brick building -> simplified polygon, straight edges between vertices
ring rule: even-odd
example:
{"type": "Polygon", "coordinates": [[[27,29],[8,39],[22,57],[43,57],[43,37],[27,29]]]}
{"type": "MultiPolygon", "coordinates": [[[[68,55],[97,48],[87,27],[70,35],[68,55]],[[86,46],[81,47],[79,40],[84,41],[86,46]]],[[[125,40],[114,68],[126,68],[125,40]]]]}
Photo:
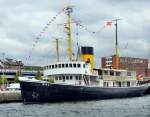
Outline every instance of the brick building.
{"type": "MultiPolygon", "coordinates": [[[[143,74],[143,76],[150,76],[150,70],[148,68],[148,59],[140,58],[123,57],[122,57],[119,57],[119,69],[124,69],[136,71],[137,74],[143,74]]],[[[114,54],[113,56],[107,57],[102,57],[101,60],[101,67],[104,68],[115,68],[116,64],[116,57],[114,54]]]]}

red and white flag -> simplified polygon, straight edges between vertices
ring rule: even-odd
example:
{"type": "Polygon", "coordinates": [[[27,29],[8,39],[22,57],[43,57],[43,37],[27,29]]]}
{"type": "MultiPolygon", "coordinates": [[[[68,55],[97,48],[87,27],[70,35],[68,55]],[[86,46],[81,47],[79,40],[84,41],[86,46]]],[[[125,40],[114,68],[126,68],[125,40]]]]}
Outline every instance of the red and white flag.
{"type": "Polygon", "coordinates": [[[105,24],[106,27],[112,27],[112,21],[107,21],[105,24]]]}
{"type": "Polygon", "coordinates": [[[143,80],[143,75],[144,74],[141,73],[137,74],[137,80],[143,80]]]}

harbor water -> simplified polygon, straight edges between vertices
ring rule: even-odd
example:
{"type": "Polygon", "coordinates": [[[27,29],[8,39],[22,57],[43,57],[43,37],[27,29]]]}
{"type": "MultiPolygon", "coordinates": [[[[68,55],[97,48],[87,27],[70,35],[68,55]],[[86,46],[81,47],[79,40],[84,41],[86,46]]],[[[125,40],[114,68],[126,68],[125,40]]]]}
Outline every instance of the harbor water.
{"type": "Polygon", "coordinates": [[[0,117],[150,117],[150,96],[145,96],[143,97],[130,98],[122,99],[102,100],[96,101],[74,102],[52,103],[36,104],[26,104],[26,105],[22,103],[8,103],[0,104],[0,117]]]}

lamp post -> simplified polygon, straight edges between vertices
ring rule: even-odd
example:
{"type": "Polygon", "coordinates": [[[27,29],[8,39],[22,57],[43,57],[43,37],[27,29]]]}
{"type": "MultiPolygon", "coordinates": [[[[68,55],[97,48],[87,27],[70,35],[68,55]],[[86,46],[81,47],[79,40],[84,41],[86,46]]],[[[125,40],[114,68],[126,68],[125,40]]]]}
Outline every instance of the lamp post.
{"type": "Polygon", "coordinates": [[[3,59],[3,73],[1,81],[2,79],[2,91],[4,88],[4,82],[5,78],[4,80],[5,75],[4,77],[5,73],[5,53],[2,53],[3,59]]]}
{"type": "Polygon", "coordinates": [[[2,53],[3,59],[3,77],[5,73],[4,74],[5,64],[5,53],[2,53]]]}
{"type": "Polygon", "coordinates": [[[19,67],[18,65],[19,76],[21,76],[21,62],[23,61],[19,60],[18,59],[19,67]]]}

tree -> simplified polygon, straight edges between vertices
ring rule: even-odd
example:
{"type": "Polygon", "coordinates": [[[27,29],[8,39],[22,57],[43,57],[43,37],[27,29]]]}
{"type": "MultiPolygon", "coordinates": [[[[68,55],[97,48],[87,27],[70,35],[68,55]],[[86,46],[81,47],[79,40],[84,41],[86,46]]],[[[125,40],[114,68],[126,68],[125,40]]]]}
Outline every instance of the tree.
{"type": "Polygon", "coordinates": [[[7,77],[4,75],[3,74],[0,78],[0,86],[1,90],[5,90],[6,89],[7,77]]]}
{"type": "Polygon", "coordinates": [[[7,77],[4,75],[3,74],[0,78],[0,85],[8,83],[7,82],[7,77]]]}
{"type": "Polygon", "coordinates": [[[35,79],[40,80],[42,80],[41,74],[40,70],[38,70],[35,76],[35,79]]]}
{"type": "Polygon", "coordinates": [[[2,85],[3,84],[2,75],[0,78],[0,85],[2,85]]]}
{"type": "Polygon", "coordinates": [[[14,82],[17,83],[19,82],[19,71],[17,71],[15,77],[14,78],[14,82]]]}
{"type": "Polygon", "coordinates": [[[48,81],[50,83],[54,83],[54,79],[53,78],[49,78],[48,81]]]}

